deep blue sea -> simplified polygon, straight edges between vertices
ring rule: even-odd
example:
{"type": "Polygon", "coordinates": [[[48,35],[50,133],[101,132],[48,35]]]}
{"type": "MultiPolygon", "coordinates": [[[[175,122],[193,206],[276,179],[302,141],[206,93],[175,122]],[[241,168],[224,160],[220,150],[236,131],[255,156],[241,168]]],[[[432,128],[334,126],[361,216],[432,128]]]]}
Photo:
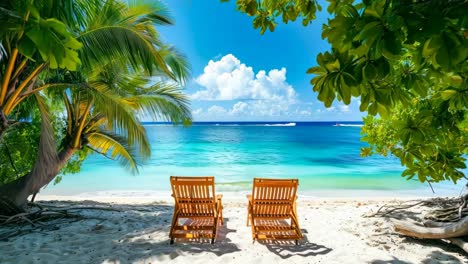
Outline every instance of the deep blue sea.
{"type": "MultiPolygon", "coordinates": [[[[299,178],[301,191],[341,191],[352,190],[358,193],[360,190],[402,192],[408,191],[430,193],[429,187],[414,180],[409,181],[399,176],[403,170],[398,159],[391,157],[374,156],[365,158],[360,157],[360,148],[367,145],[360,138],[361,122],[200,122],[187,127],[158,123],[146,123],[145,126],[152,145],[152,156],[146,163],[141,165],[137,175],[123,168],[116,162],[97,155],[90,156],[85,162],[80,173],[65,175],[60,183],[56,185],[50,184],[44,192],[48,194],[73,194],[96,191],[143,190],[147,191],[170,190],[169,179],[170,175],[216,176],[217,191],[239,191],[250,190],[253,177],[290,178],[299,178]]],[[[461,183],[458,187],[451,183],[436,184],[436,190],[443,194],[448,193],[456,195],[461,189],[461,183]]]]}

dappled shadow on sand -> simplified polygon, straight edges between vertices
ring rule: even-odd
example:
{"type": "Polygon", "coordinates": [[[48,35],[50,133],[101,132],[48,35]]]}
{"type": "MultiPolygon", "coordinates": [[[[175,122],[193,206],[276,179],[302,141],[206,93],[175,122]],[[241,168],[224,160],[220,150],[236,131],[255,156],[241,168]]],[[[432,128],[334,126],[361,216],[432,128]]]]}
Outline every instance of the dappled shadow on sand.
{"type": "Polygon", "coordinates": [[[467,254],[459,247],[449,243],[443,241],[439,239],[420,239],[408,237],[405,236],[402,242],[406,243],[417,244],[425,247],[429,246],[438,248],[441,250],[436,250],[426,257],[427,258],[420,263],[426,264],[431,263],[440,263],[438,262],[430,262],[431,259],[435,259],[440,258],[443,260],[445,259],[450,260],[447,263],[455,264],[462,263],[457,259],[453,257],[453,255],[446,254],[445,252],[450,253],[457,253],[463,256],[467,254]]]}
{"type": "Polygon", "coordinates": [[[403,261],[393,256],[391,260],[374,260],[369,263],[371,264],[414,264],[410,262],[403,261]]]}
{"type": "Polygon", "coordinates": [[[137,233],[131,237],[127,235],[125,240],[118,246],[122,247],[129,247],[136,250],[129,259],[107,258],[106,261],[119,263],[124,262],[144,262],[144,260],[154,257],[162,261],[166,261],[174,259],[180,256],[200,254],[201,253],[206,253],[213,254],[219,257],[223,255],[236,252],[241,250],[230,239],[226,237],[228,233],[236,232],[236,230],[228,228],[229,223],[229,219],[225,217],[223,226],[219,226],[216,241],[214,244],[210,244],[211,239],[176,239],[174,244],[170,245],[170,241],[168,235],[170,226],[168,224],[166,229],[162,234],[159,232],[159,237],[163,236],[165,237],[164,241],[152,241],[146,238],[154,234],[154,231],[150,229],[137,233]],[[140,253],[138,254],[138,249],[140,253]]]}
{"type": "MultiPolygon", "coordinates": [[[[167,262],[180,256],[203,254],[218,256],[240,251],[237,245],[227,238],[228,234],[236,231],[230,228],[229,218],[224,219],[224,226],[219,227],[218,236],[215,244],[210,244],[208,240],[198,240],[193,241],[178,239],[174,245],[169,244],[169,233],[174,207],[171,205],[158,203],[139,205],[102,203],[90,201],[70,202],[60,201],[56,202],[42,202],[42,204],[59,208],[89,207],[85,209],[75,210],[72,212],[79,214],[82,218],[65,223],[51,222],[46,224],[57,226],[53,232],[37,232],[15,237],[8,241],[10,247],[14,245],[21,245],[23,254],[0,256],[0,263],[4,256],[8,263],[10,259],[15,263],[24,263],[28,260],[38,261],[44,259],[43,252],[50,254],[47,258],[60,255],[59,259],[52,259],[50,263],[58,262],[63,263],[151,263],[167,262]],[[107,210],[88,209],[97,207],[107,208],[107,210]]],[[[5,242],[0,241],[0,248],[4,248],[5,242]]]]}
{"type": "Polygon", "coordinates": [[[283,259],[287,259],[294,256],[307,257],[327,254],[333,250],[325,246],[310,242],[307,237],[307,230],[301,229],[304,236],[302,240],[300,240],[298,245],[296,245],[295,241],[283,241],[279,240],[277,241],[273,240],[259,241],[259,243],[264,244],[268,250],[274,253],[283,259]]]}
{"type": "Polygon", "coordinates": [[[437,250],[432,252],[420,263],[425,264],[430,264],[443,263],[460,264],[464,264],[468,262],[468,260],[464,261],[463,262],[453,256],[441,251],[437,250]]]}
{"type": "MultiPolygon", "coordinates": [[[[467,263],[459,259],[442,251],[437,250],[432,252],[428,255],[420,262],[416,263],[419,264],[419,263],[423,264],[437,264],[442,263],[459,264],[463,264],[467,263]]],[[[393,256],[391,260],[374,260],[369,263],[371,264],[417,264],[411,262],[403,261],[393,256]]]]}

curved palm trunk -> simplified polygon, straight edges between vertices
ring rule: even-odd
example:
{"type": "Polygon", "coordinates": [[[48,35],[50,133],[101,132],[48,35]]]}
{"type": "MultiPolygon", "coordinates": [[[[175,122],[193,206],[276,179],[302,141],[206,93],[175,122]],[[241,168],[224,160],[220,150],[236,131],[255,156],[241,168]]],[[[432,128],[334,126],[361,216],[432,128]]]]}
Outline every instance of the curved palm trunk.
{"type": "Polygon", "coordinates": [[[36,165],[33,170],[24,176],[12,182],[0,187],[0,197],[4,197],[8,199],[18,206],[23,207],[27,202],[27,198],[32,194],[36,193],[43,187],[49,183],[57,176],[61,169],[68,161],[74,153],[76,149],[69,147],[67,147],[58,154],[58,160],[50,166],[36,165]]]}

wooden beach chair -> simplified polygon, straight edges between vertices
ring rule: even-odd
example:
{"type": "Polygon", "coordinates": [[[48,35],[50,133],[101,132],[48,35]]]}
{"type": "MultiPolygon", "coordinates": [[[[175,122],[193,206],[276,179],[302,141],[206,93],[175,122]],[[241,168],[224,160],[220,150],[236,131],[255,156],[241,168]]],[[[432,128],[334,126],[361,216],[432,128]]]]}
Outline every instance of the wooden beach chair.
{"type": "Polygon", "coordinates": [[[187,177],[171,176],[170,178],[173,195],[175,202],[174,212],[169,236],[170,238],[170,244],[173,244],[175,238],[210,238],[212,245],[216,237],[218,224],[223,225],[222,204],[221,199],[223,195],[215,195],[214,177],[187,177]],[[181,225],[180,220],[185,220],[181,225]]]}
{"type": "Polygon", "coordinates": [[[252,236],[253,240],[294,240],[298,245],[298,240],[302,238],[302,234],[299,226],[296,208],[296,195],[298,184],[298,179],[270,179],[254,178],[252,194],[247,196],[248,200],[248,209],[247,226],[251,223],[252,231],[252,236]]]}

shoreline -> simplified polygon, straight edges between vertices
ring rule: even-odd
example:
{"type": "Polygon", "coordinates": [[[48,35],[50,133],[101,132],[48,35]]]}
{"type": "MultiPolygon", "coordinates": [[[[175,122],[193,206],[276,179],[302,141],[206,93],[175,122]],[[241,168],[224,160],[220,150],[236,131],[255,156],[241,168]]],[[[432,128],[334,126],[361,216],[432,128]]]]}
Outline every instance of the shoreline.
{"type": "MultiPolygon", "coordinates": [[[[434,194],[429,191],[421,192],[421,190],[415,191],[364,190],[318,190],[314,191],[300,191],[298,194],[298,201],[345,200],[343,201],[362,200],[380,201],[385,200],[403,200],[424,199],[442,197],[457,197],[459,194],[445,193],[436,193],[434,194]]],[[[51,193],[45,192],[37,194],[36,200],[50,201],[55,200],[83,201],[84,200],[115,202],[124,202],[127,200],[140,203],[149,203],[157,201],[162,202],[169,203],[173,202],[172,192],[168,190],[112,190],[108,191],[102,191],[86,192],[74,194],[51,193]]],[[[216,191],[216,194],[223,194],[223,201],[238,202],[242,202],[246,201],[246,195],[251,194],[251,191],[243,190],[241,191],[216,191]]]]}

